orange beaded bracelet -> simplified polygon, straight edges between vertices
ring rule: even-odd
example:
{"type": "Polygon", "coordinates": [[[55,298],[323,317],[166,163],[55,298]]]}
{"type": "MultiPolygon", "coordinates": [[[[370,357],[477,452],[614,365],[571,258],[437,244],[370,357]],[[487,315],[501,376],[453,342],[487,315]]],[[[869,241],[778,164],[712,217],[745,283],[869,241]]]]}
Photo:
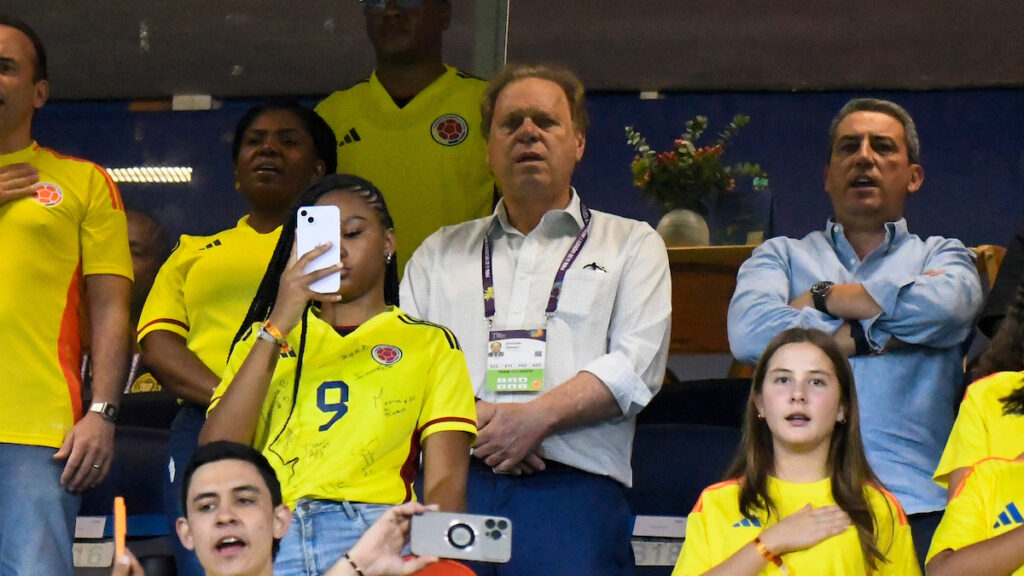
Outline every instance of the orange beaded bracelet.
{"type": "Polygon", "coordinates": [[[287,353],[291,351],[291,348],[286,337],[275,325],[274,326],[268,318],[263,325],[264,330],[274,338],[279,345],[282,353],[287,353]]]}
{"type": "Polygon", "coordinates": [[[780,555],[771,552],[758,536],[752,541],[758,553],[767,561],[776,565],[783,575],[791,576],[792,573],[782,559],[780,555]]]}

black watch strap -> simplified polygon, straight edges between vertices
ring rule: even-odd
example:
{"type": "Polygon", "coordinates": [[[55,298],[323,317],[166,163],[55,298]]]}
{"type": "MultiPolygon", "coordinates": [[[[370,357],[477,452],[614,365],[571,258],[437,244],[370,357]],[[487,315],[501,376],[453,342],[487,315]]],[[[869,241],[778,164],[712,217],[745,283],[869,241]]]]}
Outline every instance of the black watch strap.
{"type": "Polygon", "coordinates": [[[855,346],[855,356],[865,356],[870,355],[872,351],[867,339],[864,329],[860,321],[856,320],[849,321],[851,338],[854,340],[855,346]]]}
{"type": "Polygon", "coordinates": [[[825,314],[831,315],[827,308],[826,299],[835,284],[829,281],[820,281],[811,286],[810,292],[815,309],[825,314]]]}

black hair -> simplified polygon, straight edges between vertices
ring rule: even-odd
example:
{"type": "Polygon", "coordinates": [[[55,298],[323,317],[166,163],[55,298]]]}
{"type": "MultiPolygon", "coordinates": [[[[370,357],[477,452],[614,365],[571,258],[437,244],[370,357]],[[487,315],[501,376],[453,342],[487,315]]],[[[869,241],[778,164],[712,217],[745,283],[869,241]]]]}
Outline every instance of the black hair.
{"type": "MultiPolygon", "coordinates": [[[[999,372],[1021,372],[1024,368],[1024,296],[1024,281],[1018,287],[1012,304],[1008,307],[1006,315],[993,337],[988,347],[979,359],[978,371],[982,377],[999,372]]],[[[1001,399],[1004,415],[1024,415],[1024,377],[1021,384],[1013,391],[1001,399]]]]}
{"type": "MultiPolygon", "coordinates": [[[[251,303],[248,311],[231,344],[232,351],[237,343],[245,337],[254,322],[264,322],[270,315],[277,297],[281,276],[288,262],[295,239],[297,213],[300,207],[313,205],[325,194],[338,190],[347,191],[360,197],[376,211],[385,230],[394,230],[394,224],[382,194],[379,189],[366,179],[347,174],[331,174],[314,183],[299,196],[285,217],[278,242],[272,255],[266,272],[251,303]]],[[[384,300],[387,305],[399,305],[397,255],[393,253],[390,261],[386,264],[384,283],[384,300]]],[[[301,319],[300,340],[294,377],[292,399],[296,398],[301,377],[307,332],[307,313],[313,302],[309,301],[301,319]]],[[[267,444],[269,451],[276,454],[272,447],[286,427],[294,407],[293,400],[288,417],[277,436],[267,444]]]]}
{"type": "Polygon", "coordinates": [[[25,22],[13,16],[6,14],[0,14],[0,25],[6,26],[17,30],[24,34],[31,42],[35,51],[35,57],[33,79],[34,83],[48,79],[47,54],[46,47],[34,29],[25,22]]]}
{"type": "Polygon", "coordinates": [[[337,168],[337,142],[333,131],[327,123],[313,110],[293,100],[284,100],[255,106],[246,111],[236,124],[232,142],[232,163],[237,163],[239,153],[245,133],[258,117],[267,112],[274,111],[287,111],[293,113],[301,122],[305,130],[311,137],[316,155],[325,165],[325,174],[333,174],[337,168]]]}
{"type": "Polygon", "coordinates": [[[902,106],[890,101],[872,98],[857,98],[847,102],[831,121],[828,136],[828,147],[827,164],[832,158],[832,149],[835,143],[837,129],[840,122],[852,113],[861,111],[881,113],[889,116],[900,122],[904,130],[904,143],[910,164],[920,164],[920,143],[915,123],[910,115],[902,106]]]}
{"type": "MultiPolygon", "coordinates": [[[[188,493],[194,473],[203,465],[226,460],[237,460],[250,463],[255,467],[264,481],[271,497],[271,504],[275,508],[283,503],[281,486],[276,474],[266,458],[258,451],[252,447],[241,443],[226,441],[216,441],[199,446],[194,453],[182,477],[181,501],[183,513],[187,520],[188,514],[188,493]]],[[[280,545],[280,540],[275,538],[273,543],[272,552],[273,558],[277,555],[280,545]]]]}
{"type": "Polygon", "coordinates": [[[1008,308],[1005,316],[998,329],[992,338],[988,347],[981,356],[978,363],[978,372],[980,376],[986,376],[998,372],[1011,371],[1015,372],[1024,370],[1024,282],[1017,287],[1013,301],[1008,308]]]}
{"type": "Polygon", "coordinates": [[[1024,416],[1024,386],[1021,386],[1005,397],[1001,398],[1001,402],[1003,403],[1003,411],[1004,415],[1017,415],[1024,416]]]}
{"type": "Polygon", "coordinates": [[[152,228],[155,242],[154,249],[159,260],[162,261],[166,260],[169,256],[174,246],[166,230],[161,223],[150,211],[140,208],[132,206],[126,206],[125,211],[126,214],[134,214],[147,221],[152,228]]]}
{"type": "MultiPolygon", "coordinates": [[[[272,255],[265,274],[250,305],[249,309],[232,342],[232,347],[243,338],[253,323],[265,321],[269,316],[277,297],[281,276],[287,264],[295,239],[297,211],[300,207],[314,205],[323,195],[336,190],[346,190],[358,195],[366,201],[377,213],[385,230],[394,228],[394,224],[382,194],[378,188],[366,179],[348,174],[330,174],[316,182],[299,195],[285,217],[278,242],[272,255]]],[[[385,271],[384,299],[387,305],[398,305],[398,274],[397,257],[393,256],[385,271]]],[[[305,326],[303,321],[303,338],[305,331],[305,326]]]]}

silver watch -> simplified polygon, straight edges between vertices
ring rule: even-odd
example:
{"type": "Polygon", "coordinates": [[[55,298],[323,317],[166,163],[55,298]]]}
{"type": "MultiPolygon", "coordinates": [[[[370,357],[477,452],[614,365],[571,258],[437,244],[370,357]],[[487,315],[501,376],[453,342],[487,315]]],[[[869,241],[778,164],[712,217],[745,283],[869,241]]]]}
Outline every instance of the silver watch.
{"type": "Polygon", "coordinates": [[[116,423],[119,413],[119,407],[113,404],[104,402],[102,403],[99,402],[91,404],[88,410],[90,412],[95,412],[101,415],[106,420],[112,423],[116,423]]]}

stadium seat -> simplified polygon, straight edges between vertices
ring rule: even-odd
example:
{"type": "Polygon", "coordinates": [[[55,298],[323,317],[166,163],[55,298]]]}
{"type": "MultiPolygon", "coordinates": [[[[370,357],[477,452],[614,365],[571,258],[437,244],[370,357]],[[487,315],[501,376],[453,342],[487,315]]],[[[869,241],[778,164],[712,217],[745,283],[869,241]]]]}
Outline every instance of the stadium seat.
{"type": "MultiPolygon", "coordinates": [[[[685,517],[690,512],[704,488],[721,480],[740,443],[741,433],[740,428],[686,423],[638,424],[633,447],[633,487],[626,493],[634,516],[660,516],[685,517]]],[[[676,539],[654,539],[664,546],[661,553],[652,553],[663,565],[637,565],[637,576],[666,576],[670,574],[674,560],[680,541],[676,539]],[[671,551],[667,558],[665,550],[671,551]]],[[[643,561],[638,553],[638,563],[643,561]]]]}
{"type": "Polygon", "coordinates": [[[175,396],[167,391],[158,391],[154,392],[136,392],[123,395],[120,407],[120,413],[118,421],[119,426],[150,428],[168,430],[180,407],[175,396]]]}

